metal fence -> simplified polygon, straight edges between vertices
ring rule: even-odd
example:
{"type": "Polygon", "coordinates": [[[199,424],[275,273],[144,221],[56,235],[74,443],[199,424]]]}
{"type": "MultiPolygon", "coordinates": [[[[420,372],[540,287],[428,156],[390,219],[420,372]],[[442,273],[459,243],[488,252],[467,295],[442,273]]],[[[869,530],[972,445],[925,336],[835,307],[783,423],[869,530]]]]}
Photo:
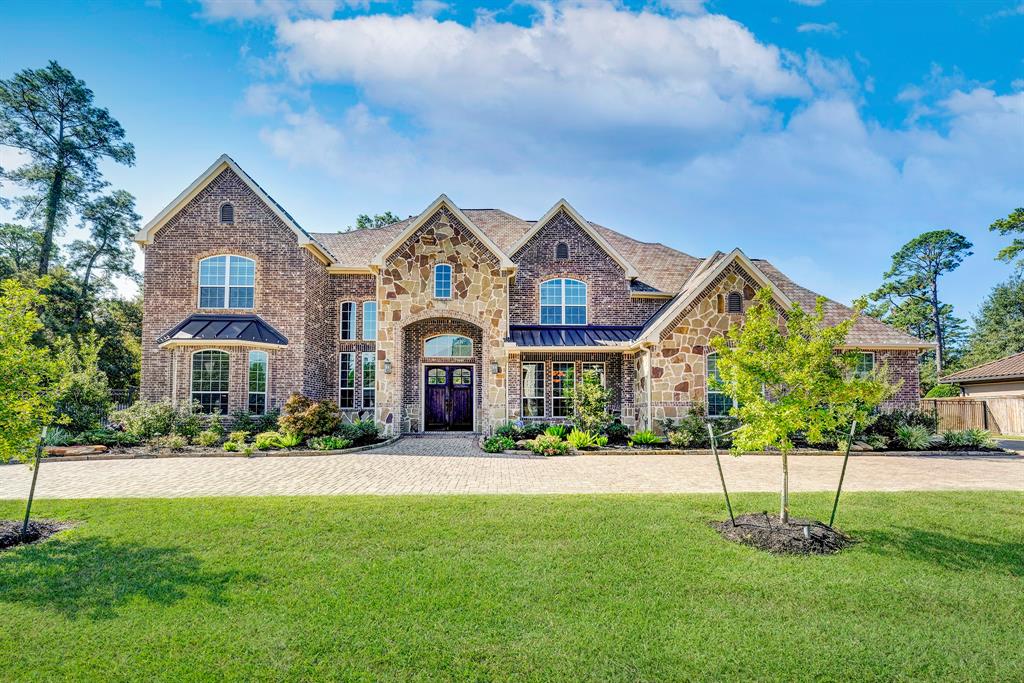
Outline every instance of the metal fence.
{"type": "Polygon", "coordinates": [[[138,389],[133,387],[126,389],[116,389],[111,391],[111,396],[114,406],[113,410],[122,410],[132,405],[138,399],[138,389]]]}

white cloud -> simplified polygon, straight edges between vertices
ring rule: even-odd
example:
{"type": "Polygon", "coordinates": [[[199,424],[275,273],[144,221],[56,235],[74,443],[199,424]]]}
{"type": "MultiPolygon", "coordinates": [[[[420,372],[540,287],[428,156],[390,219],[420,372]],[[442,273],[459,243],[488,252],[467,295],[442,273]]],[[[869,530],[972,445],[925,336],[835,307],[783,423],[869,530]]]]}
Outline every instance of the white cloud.
{"type": "Polygon", "coordinates": [[[202,8],[201,15],[205,18],[212,21],[234,20],[241,21],[276,21],[291,17],[308,17],[329,18],[341,8],[368,8],[373,0],[199,0],[202,8]]]}
{"type": "Polygon", "coordinates": [[[824,4],[826,0],[791,0],[793,3],[805,6],[814,7],[820,6],[824,4]]]}
{"type": "Polygon", "coordinates": [[[417,16],[436,16],[450,9],[450,5],[440,0],[416,0],[413,4],[413,14],[417,16]]]}
{"type": "Polygon", "coordinates": [[[823,33],[838,36],[840,32],[838,23],[836,22],[822,23],[809,22],[800,24],[797,28],[797,31],[803,33],[823,33]]]}
{"type": "Polygon", "coordinates": [[[989,14],[983,19],[989,20],[1006,18],[1016,16],[1024,16],[1024,3],[1020,3],[1013,6],[1005,8],[989,14]]]}

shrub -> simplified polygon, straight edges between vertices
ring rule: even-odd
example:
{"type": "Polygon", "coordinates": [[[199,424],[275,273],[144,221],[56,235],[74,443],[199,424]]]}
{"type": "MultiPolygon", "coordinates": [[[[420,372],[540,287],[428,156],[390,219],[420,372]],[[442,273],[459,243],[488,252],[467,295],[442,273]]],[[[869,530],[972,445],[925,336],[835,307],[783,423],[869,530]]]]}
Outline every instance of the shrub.
{"type": "Polygon", "coordinates": [[[221,433],[208,429],[199,433],[196,439],[196,443],[201,446],[210,447],[217,445],[220,441],[221,433]]]}
{"type": "Polygon", "coordinates": [[[286,432],[281,434],[278,442],[282,448],[293,448],[303,444],[303,438],[300,434],[286,432]]]}
{"type": "Polygon", "coordinates": [[[197,437],[204,427],[204,419],[202,414],[199,409],[198,402],[192,406],[180,407],[176,410],[176,415],[174,429],[174,433],[186,437],[193,439],[197,437]]]}
{"type": "Polygon", "coordinates": [[[934,386],[926,393],[925,398],[937,398],[958,397],[962,395],[958,385],[948,384],[938,384],[934,386]]]}
{"type": "Polygon", "coordinates": [[[874,450],[883,450],[889,446],[889,439],[883,435],[877,434],[869,434],[864,437],[864,442],[874,450]]]}
{"type": "Polygon", "coordinates": [[[274,431],[269,431],[257,434],[254,440],[254,447],[258,450],[274,450],[282,448],[281,441],[281,434],[274,431]]]}
{"type": "Polygon", "coordinates": [[[255,416],[247,410],[239,410],[231,413],[232,423],[232,427],[236,430],[250,433],[257,433],[261,431],[268,431],[268,429],[257,428],[256,421],[257,416],[255,416]]]}
{"type": "Polygon", "coordinates": [[[678,430],[674,431],[670,431],[667,435],[669,444],[675,448],[689,448],[694,447],[694,442],[692,434],[687,431],[678,430]]]}
{"type": "Polygon", "coordinates": [[[621,444],[626,443],[628,439],[630,430],[628,426],[624,424],[618,419],[606,426],[604,431],[607,436],[610,443],[621,444]]]}
{"type": "Polygon", "coordinates": [[[228,436],[228,440],[235,443],[240,444],[246,443],[247,440],[250,434],[250,432],[242,430],[231,431],[228,436]]]}
{"type": "Polygon", "coordinates": [[[232,440],[227,440],[222,446],[224,451],[231,452],[238,452],[241,448],[240,444],[232,440]]]}
{"type": "Polygon", "coordinates": [[[526,441],[525,444],[530,451],[536,454],[548,456],[563,455],[569,451],[570,444],[556,436],[546,434],[542,434],[533,439],[526,441]]]}
{"type": "Polygon", "coordinates": [[[932,433],[925,427],[918,425],[905,425],[897,427],[895,439],[898,444],[909,450],[922,450],[927,448],[931,445],[932,439],[932,433]]]}
{"type": "Polygon", "coordinates": [[[70,438],[70,445],[104,445],[110,447],[127,447],[139,445],[142,441],[138,438],[125,432],[116,431],[108,429],[100,429],[83,432],[70,438]]]}
{"type": "Polygon", "coordinates": [[[208,416],[207,427],[207,431],[213,432],[219,437],[223,437],[225,433],[225,430],[222,417],[218,411],[208,416]]]}
{"type": "Polygon", "coordinates": [[[71,443],[71,434],[65,429],[58,427],[50,427],[46,432],[44,443],[45,446],[65,446],[71,443]]]}
{"type": "Polygon", "coordinates": [[[60,381],[60,387],[55,408],[55,416],[73,433],[99,428],[107,418],[111,405],[111,395],[106,374],[100,370],[98,362],[102,345],[95,332],[90,332],[77,347],[68,339],[63,339],[58,342],[59,354],[67,369],[60,381]]]}
{"type": "Polygon", "coordinates": [[[375,442],[379,439],[380,427],[377,423],[369,419],[365,420],[357,419],[350,423],[344,423],[338,426],[334,433],[338,436],[350,440],[353,444],[358,446],[367,445],[375,442]]]}
{"type": "Polygon", "coordinates": [[[930,433],[934,433],[937,429],[937,419],[933,413],[914,410],[895,410],[890,412],[879,413],[875,415],[872,423],[865,428],[865,434],[878,434],[892,440],[896,438],[899,427],[904,426],[922,426],[930,433]]]}
{"type": "Polygon", "coordinates": [[[564,441],[570,431],[569,426],[562,424],[548,426],[544,433],[545,435],[554,437],[564,441]]]}
{"type": "Polygon", "coordinates": [[[567,436],[566,440],[574,449],[581,450],[588,450],[598,448],[597,435],[590,432],[574,428],[567,436]]]}
{"type": "Polygon", "coordinates": [[[583,373],[580,382],[575,385],[573,400],[575,426],[585,432],[599,433],[613,420],[607,409],[612,395],[611,390],[602,385],[600,376],[596,371],[590,370],[583,373]]]}
{"type": "Polygon", "coordinates": [[[602,448],[607,446],[609,441],[607,435],[600,435],[595,437],[594,442],[596,446],[602,448]]]}
{"type": "Polygon", "coordinates": [[[315,450],[342,450],[352,446],[352,440],[334,436],[312,437],[307,444],[315,450]]]}
{"type": "Polygon", "coordinates": [[[335,431],[341,422],[341,414],[336,403],[330,400],[315,402],[308,398],[299,394],[292,394],[286,403],[284,409],[284,414],[278,420],[278,424],[282,430],[300,435],[307,438],[329,434],[335,431]]]}
{"type": "Polygon", "coordinates": [[[167,400],[156,402],[141,400],[123,410],[115,412],[112,416],[112,422],[121,426],[125,432],[138,439],[145,440],[170,434],[174,429],[178,414],[178,410],[167,400]]]}
{"type": "Polygon", "coordinates": [[[958,431],[947,431],[942,434],[943,441],[946,446],[952,448],[990,448],[996,446],[996,443],[987,430],[974,428],[958,431]]]}
{"type": "Polygon", "coordinates": [[[521,438],[523,424],[522,422],[518,423],[509,421],[501,425],[494,430],[494,436],[499,437],[504,437],[514,441],[521,438]]]}
{"type": "Polygon", "coordinates": [[[539,421],[525,422],[521,428],[519,438],[522,439],[532,439],[545,433],[549,426],[547,423],[539,421]]]}
{"type": "Polygon", "coordinates": [[[514,440],[508,436],[498,435],[494,435],[484,440],[483,445],[483,450],[488,453],[499,453],[514,448],[516,444],[514,440]]]}
{"type": "Polygon", "coordinates": [[[184,436],[177,434],[168,434],[170,435],[159,436],[152,439],[149,443],[158,448],[174,451],[178,451],[182,450],[187,446],[188,442],[184,436]]]}
{"type": "Polygon", "coordinates": [[[636,432],[630,437],[629,442],[631,446],[638,446],[659,444],[662,443],[662,439],[651,430],[641,430],[636,432]]]}
{"type": "Polygon", "coordinates": [[[249,431],[252,433],[259,433],[265,431],[276,431],[280,418],[280,411],[276,409],[272,409],[262,414],[253,417],[253,426],[249,431]]]}

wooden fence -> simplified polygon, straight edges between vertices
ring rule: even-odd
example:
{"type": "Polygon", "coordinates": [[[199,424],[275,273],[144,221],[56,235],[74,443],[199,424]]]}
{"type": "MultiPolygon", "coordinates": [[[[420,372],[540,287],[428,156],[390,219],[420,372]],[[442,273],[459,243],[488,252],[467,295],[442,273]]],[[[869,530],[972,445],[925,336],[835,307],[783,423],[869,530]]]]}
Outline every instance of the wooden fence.
{"type": "Polygon", "coordinates": [[[989,397],[981,399],[956,398],[922,399],[921,410],[937,414],[939,431],[975,428],[985,429],[996,434],[1024,434],[1024,396],[1000,398],[989,397]]]}

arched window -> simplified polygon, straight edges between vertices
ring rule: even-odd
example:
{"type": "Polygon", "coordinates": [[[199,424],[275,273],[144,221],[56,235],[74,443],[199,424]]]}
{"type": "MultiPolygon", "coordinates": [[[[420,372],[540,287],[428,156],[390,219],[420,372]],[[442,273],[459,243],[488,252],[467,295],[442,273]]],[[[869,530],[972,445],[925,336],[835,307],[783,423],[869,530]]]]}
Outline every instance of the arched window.
{"type": "Polygon", "coordinates": [[[587,321],[587,285],[580,281],[567,278],[560,278],[540,283],[540,324],[545,325],[585,325],[587,321]]]}
{"type": "Polygon", "coordinates": [[[555,254],[555,258],[559,260],[565,260],[569,258],[569,249],[568,245],[564,242],[560,242],[556,244],[555,254]]]}
{"type": "Polygon", "coordinates": [[[463,358],[472,356],[473,351],[472,346],[472,340],[467,337],[459,335],[439,335],[425,340],[424,345],[424,356],[432,358],[453,357],[463,358]]]}
{"type": "Polygon", "coordinates": [[[228,402],[229,354],[223,351],[213,350],[196,351],[192,356],[191,379],[191,400],[199,403],[201,411],[208,414],[218,412],[222,415],[226,415],[228,411],[228,402]]]}
{"type": "Polygon", "coordinates": [[[232,203],[226,203],[221,205],[220,210],[220,223],[233,224],[234,220],[234,211],[232,203]]]}
{"type": "Polygon", "coordinates": [[[452,292],[452,269],[451,265],[445,264],[439,264],[434,267],[434,297],[441,299],[451,298],[452,292]]]}
{"type": "Polygon", "coordinates": [[[264,351],[250,351],[248,355],[248,393],[247,408],[250,413],[263,415],[266,411],[268,366],[268,354],[264,351]]]}
{"type": "Polygon", "coordinates": [[[221,255],[205,258],[199,262],[199,308],[217,308],[250,309],[254,307],[255,262],[251,259],[234,255],[221,255]]]}
{"type": "Polygon", "coordinates": [[[742,298],[739,292],[732,291],[728,294],[727,301],[727,309],[728,313],[742,313],[742,298]]]}
{"type": "Polygon", "coordinates": [[[710,353],[706,359],[706,379],[707,411],[709,417],[723,417],[728,416],[733,404],[732,399],[715,383],[720,382],[721,378],[717,368],[717,353],[710,353]]]}

